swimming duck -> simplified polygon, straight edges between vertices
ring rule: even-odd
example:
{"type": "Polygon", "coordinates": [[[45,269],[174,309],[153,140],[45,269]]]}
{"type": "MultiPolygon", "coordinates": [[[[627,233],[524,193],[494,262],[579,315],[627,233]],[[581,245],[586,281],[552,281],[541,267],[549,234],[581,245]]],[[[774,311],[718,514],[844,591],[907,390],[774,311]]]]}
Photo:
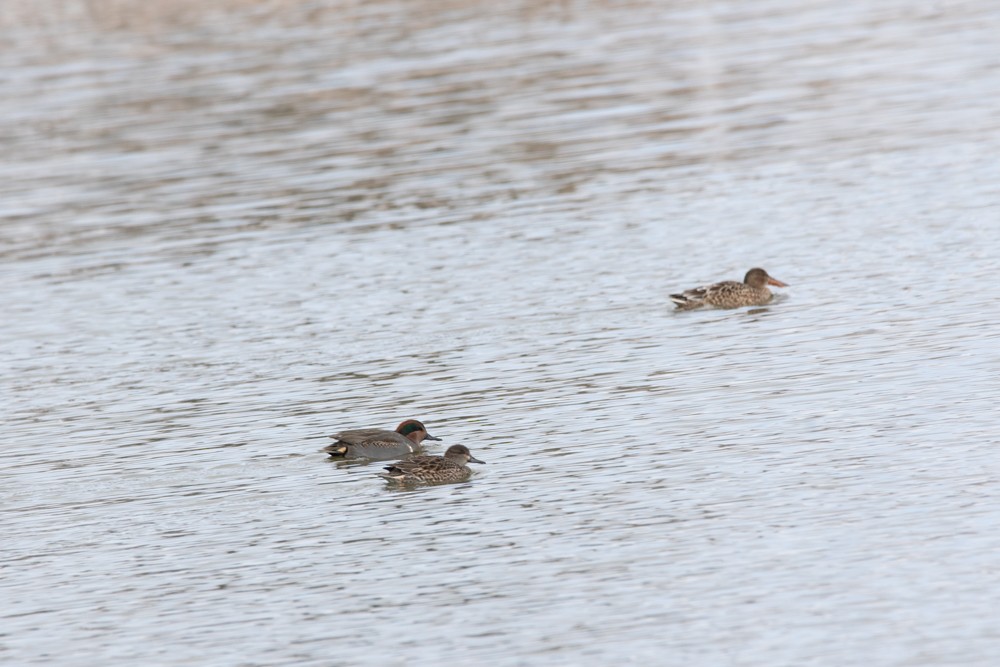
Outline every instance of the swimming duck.
{"type": "Polygon", "coordinates": [[[422,440],[438,441],[442,439],[431,435],[420,421],[413,419],[408,419],[399,424],[395,431],[380,429],[359,429],[342,431],[331,436],[336,441],[323,449],[332,457],[349,459],[364,458],[375,460],[390,460],[403,458],[421,450],[422,440]]]}
{"type": "Polygon", "coordinates": [[[718,308],[734,308],[766,305],[772,298],[772,294],[765,285],[787,287],[787,284],[770,276],[763,268],[753,268],[746,273],[743,282],[725,281],[706,286],[690,289],[678,294],[671,294],[670,298],[680,310],[691,310],[706,306],[718,308]]]}
{"type": "Polygon", "coordinates": [[[483,464],[484,462],[472,456],[469,449],[462,445],[451,445],[443,456],[416,456],[385,467],[386,472],[379,475],[388,481],[404,484],[434,484],[465,481],[473,472],[466,464],[470,462],[483,464]]]}

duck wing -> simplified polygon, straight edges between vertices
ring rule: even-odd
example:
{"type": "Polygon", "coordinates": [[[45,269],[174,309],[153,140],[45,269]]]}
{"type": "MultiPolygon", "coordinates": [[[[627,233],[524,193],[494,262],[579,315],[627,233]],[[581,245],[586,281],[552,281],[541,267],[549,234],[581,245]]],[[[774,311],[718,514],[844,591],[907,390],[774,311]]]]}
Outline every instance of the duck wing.
{"type": "Polygon", "coordinates": [[[342,431],[329,436],[336,441],[355,446],[363,444],[367,444],[373,441],[385,441],[398,442],[398,438],[403,437],[394,431],[383,429],[369,428],[367,429],[355,429],[342,431]]]}
{"type": "Polygon", "coordinates": [[[688,310],[704,306],[709,292],[713,286],[703,286],[683,291],[683,292],[669,295],[671,300],[675,303],[679,310],[688,310]]]}
{"type": "Polygon", "coordinates": [[[438,469],[440,463],[445,462],[444,457],[425,455],[420,456],[414,456],[397,462],[387,466],[384,469],[397,474],[406,474],[421,470],[438,469]]]}
{"type": "Polygon", "coordinates": [[[344,431],[331,436],[335,441],[331,444],[324,447],[324,451],[336,458],[352,456],[357,457],[386,460],[401,458],[414,451],[418,446],[407,438],[396,432],[380,429],[358,429],[350,431],[344,431]]]}

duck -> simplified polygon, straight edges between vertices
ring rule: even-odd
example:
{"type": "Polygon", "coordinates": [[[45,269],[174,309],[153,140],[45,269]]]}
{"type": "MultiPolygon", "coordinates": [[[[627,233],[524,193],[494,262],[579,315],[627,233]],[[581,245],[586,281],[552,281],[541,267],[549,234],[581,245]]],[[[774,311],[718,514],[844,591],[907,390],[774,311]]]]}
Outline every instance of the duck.
{"type": "Polygon", "coordinates": [[[670,295],[670,299],[674,302],[679,310],[691,310],[706,306],[726,309],[750,306],[762,306],[771,301],[773,295],[766,285],[772,285],[778,287],[788,287],[787,284],[769,275],[765,269],[757,267],[751,269],[746,273],[743,282],[731,281],[724,281],[709,285],[686,290],[680,293],[670,295]]]}
{"type": "Polygon", "coordinates": [[[441,439],[430,434],[423,423],[415,419],[408,419],[399,424],[395,431],[375,428],[347,430],[329,436],[336,441],[323,449],[333,458],[342,459],[352,459],[365,458],[373,460],[387,460],[400,459],[421,451],[423,440],[440,441],[441,439]]]}
{"type": "Polygon", "coordinates": [[[384,467],[387,472],[379,475],[390,482],[401,484],[436,484],[466,481],[473,472],[466,464],[470,462],[485,464],[482,460],[473,457],[469,449],[463,445],[451,445],[443,456],[415,456],[384,467]]]}

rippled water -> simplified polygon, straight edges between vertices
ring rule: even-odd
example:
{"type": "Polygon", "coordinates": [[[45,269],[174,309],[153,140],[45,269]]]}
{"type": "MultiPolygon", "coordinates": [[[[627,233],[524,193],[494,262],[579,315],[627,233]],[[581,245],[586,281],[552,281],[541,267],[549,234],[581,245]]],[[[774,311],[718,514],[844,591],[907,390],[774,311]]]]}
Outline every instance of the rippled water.
{"type": "Polygon", "coordinates": [[[1000,650],[1000,519],[997,319],[1000,173],[1000,10],[977,2],[625,3],[293,2],[169,14],[164,0],[139,15],[99,1],[82,14],[5,14],[0,105],[0,251],[4,317],[0,321],[4,415],[0,659],[9,664],[112,665],[608,665],[993,665],[1000,650]],[[410,416],[488,462],[469,483],[394,492],[375,476],[378,465],[344,466],[325,461],[322,436],[344,427],[392,426],[410,416]],[[758,264],[791,285],[770,308],[675,314],[667,293],[743,273],[758,264]]]}

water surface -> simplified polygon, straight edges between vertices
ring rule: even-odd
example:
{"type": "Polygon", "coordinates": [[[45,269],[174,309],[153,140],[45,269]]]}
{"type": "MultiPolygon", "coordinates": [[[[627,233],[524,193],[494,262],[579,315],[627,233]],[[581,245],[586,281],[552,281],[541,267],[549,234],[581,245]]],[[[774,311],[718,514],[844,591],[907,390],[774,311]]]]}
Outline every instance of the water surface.
{"type": "Polygon", "coordinates": [[[4,316],[0,321],[4,408],[0,657],[14,665],[391,665],[440,663],[514,665],[992,665],[1000,649],[994,614],[1000,599],[996,310],[1000,155],[1000,11],[978,2],[565,3],[538,9],[515,3],[283,3],[283,12],[230,5],[169,15],[164,0],[144,14],[116,16],[106,3],[75,23],[72,15],[6,16],[0,107],[0,265],[4,316]],[[425,420],[431,432],[487,461],[469,483],[403,492],[387,489],[374,466],[336,466],[321,454],[324,435],[345,427],[392,426],[409,416],[425,420]],[[666,295],[713,279],[736,278],[757,264],[791,285],[770,308],[675,314],[666,295]]]}

